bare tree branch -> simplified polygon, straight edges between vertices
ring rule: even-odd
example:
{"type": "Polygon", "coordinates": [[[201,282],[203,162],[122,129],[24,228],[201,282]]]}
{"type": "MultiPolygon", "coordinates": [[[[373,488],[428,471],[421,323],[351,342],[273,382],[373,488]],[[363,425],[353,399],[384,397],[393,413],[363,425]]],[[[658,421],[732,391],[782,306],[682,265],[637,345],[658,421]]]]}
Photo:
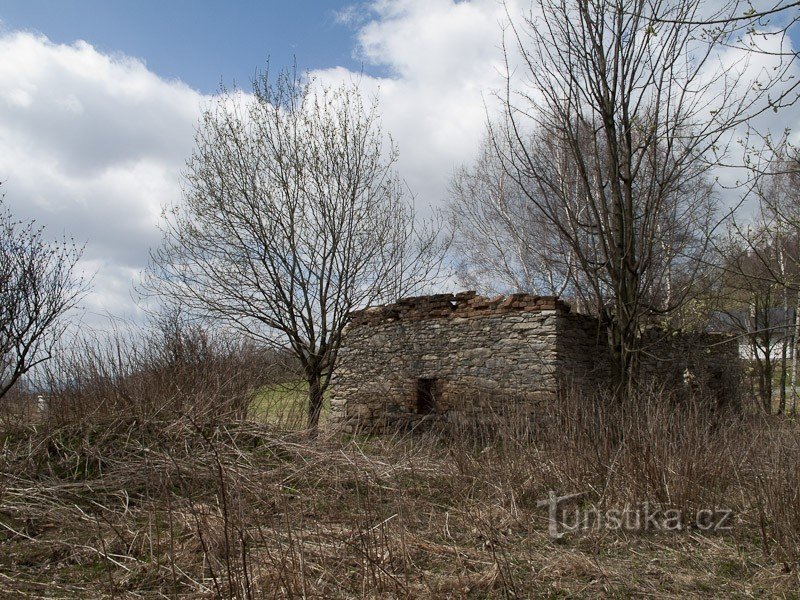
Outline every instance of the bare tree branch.
{"type": "Polygon", "coordinates": [[[748,73],[746,60],[731,65],[718,59],[735,26],[707,28],[693,23],[703,20],[702,5],[692,0],[600,0],[538,0],[523,19],[508,11],[509,27],[504,45],[508,78],[503,95],[504,121],[490,124],[490,140],[504,170],[566,248],[579,276],[574,276],[576,293],[584,295],[608,330],[621,390],[627,389],[636,379],[643,327],[685,304],[709,247],[712,232],[720,224],[708,171],[726,157],[732,130],[755,115],[788,101],[793,86],[784,82],[788,67],[783,61],[775,72],[748,73]]]}
{"type": "Polygon", "coordinates": [[[418,221],[394,168],[398,152],[382,133],[375,103],[365,104],[354,84],[324,89],[302,81],[294,72],[283,72],[273,84],[267,72],[255,81],[252,100],[236,92],[226,93],[203,115],[196,137],[196,149],[187,167],[185,201],[168,212],[162,246],[154,251],[146,288],[204,317],[208,317],[275,346],[289,346],[302,365],[309,385],[309,428],[315,428],[339,348],[341,335],[352,311],[421,291],[438,274],[443,248],[434,223],[418,221]]]}
{"type": "Polygon", "coordinates": [[[50,359],[66,328],[64,317],[86,293],[87,285],[83,278],[76,275],[76,267],[83,250],[71,241],[49,242],[44,237],[44,230],[35,223],[15,220],[0,199],[0,399],[9,392],[21,377],[38,365],[50,359]]]}

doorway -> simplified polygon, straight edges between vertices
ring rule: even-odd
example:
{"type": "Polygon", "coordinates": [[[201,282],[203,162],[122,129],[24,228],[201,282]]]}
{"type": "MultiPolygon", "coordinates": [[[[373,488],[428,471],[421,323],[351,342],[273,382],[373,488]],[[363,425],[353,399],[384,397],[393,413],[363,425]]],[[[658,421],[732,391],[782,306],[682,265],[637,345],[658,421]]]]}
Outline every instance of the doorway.
{"type": "Polygon", "coordinates": [[[417,414],[430,414],[436,411],[436,379],[423,378],[417,380],[416,397],[416,403],[415,408],[417,414]]]}

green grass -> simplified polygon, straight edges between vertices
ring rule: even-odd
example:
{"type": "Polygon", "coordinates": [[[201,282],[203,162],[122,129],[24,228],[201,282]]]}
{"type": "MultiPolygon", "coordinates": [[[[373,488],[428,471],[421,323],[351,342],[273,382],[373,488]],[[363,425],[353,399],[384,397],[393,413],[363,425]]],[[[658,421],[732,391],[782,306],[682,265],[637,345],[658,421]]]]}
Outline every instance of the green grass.
{"type": "MultiPolygon", "coordinates": [[[[273,384],[263,387],[257,392],[250,409],[251,418],[259,422],[275,424],[288,428],[295,429],[303,428],[306,424],[308,400],[308,383],[301,380],[273,384]]],[[[324,402],[320,419],[320,424],[324,424],[328,418],[330,406],[327,397],[324,402]]]]}

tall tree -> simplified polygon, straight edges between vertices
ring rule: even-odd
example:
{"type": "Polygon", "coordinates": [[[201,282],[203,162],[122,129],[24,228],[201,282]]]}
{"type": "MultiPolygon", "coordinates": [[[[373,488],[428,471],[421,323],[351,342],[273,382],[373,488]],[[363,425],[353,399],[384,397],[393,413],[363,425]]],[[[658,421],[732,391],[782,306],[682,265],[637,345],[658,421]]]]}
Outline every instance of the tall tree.
{"type": "Polygon", "coordinates": [[[771,414],[774,389],[773,377],[778,372],[781,403],[785,403],[786,365],[786,351],[791,333],[791,317],[782,301],[785,289],[770,276],[771,270],[779,270],[780,250],[775,244],[769,226],[762,225],[749,228],[748,240],[743,240],[734,226],[724,243],[718,244],[719,256],[718,262],[719,286],[714,291],[717,307],[714,316],[714,327],[737,335],[737,339],[744,342],[744,356],[749,363],[749,369],[754,387],[754,396],[758,398],[764,411],[771,414]]]}
{"type": "MultiPolygon", "coordinates": [[[[758,262],[759,269],[751,268],[749,278],[757,280],[749,285],[774,288],[772,311],[784,315],[779,324],[773,324],[772,336],[781,341],[780,386],[779,413],[786,409],[786,389],[788,384],[792,395],[791,412],[795,413],[797,397],[797,341],[800,330],[800,230],[800,152],[787,140],[788,134],[784,133],[776,142],[766,136],[764,146],[752,155],[748,167],[752,174],[748,196],[756,200],[756,213],[745,227],[733,219],[731,236],[746,249],[751,262],[758,262]]],[[[741,271],[733,268],[734,275],[741,271]]]]}
{"type": "Polygon", "coordinates": [[[525,292],[556,295],[574,294],[576,273],[573,268],[570,250],[534,204],[530,202],[515,180],[506,174],[500,160],[487,139],[482,145],[479,158],[474,164],[457,170],[450,182],[450,200],[447,206],[447,213],[454,236],[456,274],[463,286],[487,293],[525,292]]]}
{"type": "Polygon", "coordinates": [[[739,31],[735,22],[709,25],[701,3],[694,0],[537,0],[525,18],[510,17],[510,43],[506,45],[508,80],[503,97],[505,120],[490,125],[492,142],[506,172],[566,244],[607,330],[622,394],[636,381],[643,328],[651,317],[667,314],[684,303],[715,225],[715,206],[708,187],[708,170],[722,159],[733,128],[757,112],[769,109],[775,82],[785,76],[787,67],[778,57],[779,70],[751,74],[740,61],[733,65],[719,60],[719,52],[739,31]]]}
{"type": "Polygon", "coordinates": [[[289,347],[298,358],[308,385],[308,427],[315,429],[350,311],[418,292],[439,272],[442,248],[432,223],[418,220],[396,172],[397,150],[381,131],[376,103],[365,103],[354,84],[323,88],[304,81],[292,72],[282,72],[273,83],[266,72],[255,81],[253,98],[226,92],[203,116],[196,135],[196,149],[188,164],[184,200],[168,212],[162,245],[152,253],[152,265],[145,287],[203,317],[214,319],[274,346],[289,347]]]}

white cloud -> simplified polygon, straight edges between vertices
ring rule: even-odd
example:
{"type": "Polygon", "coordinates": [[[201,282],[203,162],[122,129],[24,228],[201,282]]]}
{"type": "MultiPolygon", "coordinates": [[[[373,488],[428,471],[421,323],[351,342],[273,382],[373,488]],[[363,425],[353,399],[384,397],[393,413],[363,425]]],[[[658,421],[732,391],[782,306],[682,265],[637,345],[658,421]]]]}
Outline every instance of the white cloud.
{"type": "MultiPolygon", "coordinates": [[[[96,274],[94,294],[86,301],[91,312],[131,313],[134,307],[129,295],[132,280],[146,263],[149,248],[159,242],[158,221],[161,206],[180,197],[180,174],[192,148],[193,129],[207,98],[178,81],[165,81],[147,69],[142,61],[121,55],[105,55],[84,41],[59,46],[41,36],[20,32],[0,35],[0,175],[8,204],[22,218],[37,218],[54,234],[65,232],[87,243],[85,267],[96,274]]],[[[423,205],[441,206],[446,199],[448,182],[454,169],[473,160],[485,127],[485,102],[493,107],[492,90],[502,89],[504,67],[501,46],[505,8],[496,0],[378,0],[341,14],[342,19],[359,28],[357,55],[388,73],[385,77],[362,76],[339,67],[314,73],[323,83],[355,78],[379,96],[385,129],[393,135],[400,149],[400,172],[423,205]]],[[[776,116],[765,115],[769,125],[788,125],[800,123],[800,106],[776,116]]]]}
{"type": "Polygon", "coordinates": [[[147,259],[149,248],[160,240],[157,225],[161,206],[178,198],[181,169],[192,148],[193,133],[204,97],[178,81],[165,81],[149,71],[141,61],[124,56],[105,56],[83,40],[70,45],[55,45],[42,36],[17,32],[0,36],[0,174],[7,203],[19,218],[36,218],[54,236],[64,233],[87,245],[82,267],[89,273],[96,273],[93,293],[85,302],[90,312],[132,313],[133,307],[130,296],[131,283],[147,259]]]}
{"type": "MultiPolygon", "coordinates": [[[[493,92],[503,89],[505,68],[502,49],[503,26],[511,16],[531,7],[525,0],[507,2],[508,10],[498,0],[376,0],[367,4],[355,5],[342,13],[342,19],[359,25],[357,56],[389,73],[384,77],[360,76],[362,86],[378,93],[385,127],[394,137],[400,149],[400,170],[422,205],[441,205],[447,197],[447,186],[454,168],[472,161],[485,130],[487,105],[490,113],[498,108],[493,92]]],[[[761,54],[744,61],[742,50],[731,49],[722,53],[720,60],[725,64],[736,63],[748,78],[770,71],[777,59],[761,54]]],[[[753,123],[761,131],[800,124],[800,105],[774,115],[770,110],[753,123]]],[[[358,76],[342,68],[315,72],[320,81],[331,82],[358,76]]],[[[720,172],[721,179],[732,182],[742,173],[720,172]]],[[[761,44],[773,45],[781,41],[773,36],[761,44]]],[[[734,194],[726,193],[729,202],[734,194]]],[[[510,55],[513,69],[514,51],[510,55]]]]}
{"type": "MultiPolygon", "coordinates": [[[[441,205],[446,198],[449,179],[455,168],[473,160],[485,127],[485,103],[492,104],[492,91],[502,86],[501,22],[505,20],[505,9],[495,0],[475,0],[471,2],[454,2],[450,0],[380,0],[371,4],[373,18],[363,24],[357,36],[359,47],[356,53],[368,63],[385,68],[391,75],[381,78],[361,77],[362,86],[378,93],[385,129],[392,134],[400,150],[400,171],[421,205],[441,205]]],[[[343,69],[316,71],[315,76],[323,82],[332,82],[356,75],[343,69]]]]}
{"type": "MultiPolygon", "coordinates": [[[[508,11],[498,0],[376,0],[370,4],[372,19],[355,19],[351,10],[345,16],[360,25],[358,54],[368,63],[382,67],[390,74],[381,78],[364,78],[364,84],[378,91],[386,128],[393,133],[399,145],[401,171],[423,204],[441,205],[446,198],[448,181],[455,167],[471,162],[485,130],[487,103],[491,112],[499,107],[492,92],[503,89],[505,67],[501,48],[503,27],[508,18],[532,7],[527,0],[508,1],[508,11]]],[[[723,64],[741,72],[745,81],[772,74],[779,59],[764,53],[747,57],[742,49],[731,48],[720,53],[719,62],[709,61],[710,69],[723,64]]],[[[757,131],[779,133],[787,126],[796,129],[800,122],[799,103],[776,114],[768,110],[750,123],[757,131]]],[[[760,49],[775,52],[792,44],[791,39],[773,36],[759,41],[760,49]]],[[[730,186],[743,176],[742,170],[722,169],[714,174],[730,186]]],[[[316,73],[321,79],[335,80],[354,76],[342,68],[316,73]]],[[[739,191],[720,190],[725,204],[732,205],[739,199],[739,191]]],[[[742,153],[734,142],[728,160],[735,162],[742,159],[742,153]]],[[[794,63],[792,70],[790,84],[800,76],[800,66],[794,63]]],[[[721,7],[713,1],[704,8],[711,12],[721,7]]],[[[745,129],[738,129],[732,137],[744,138],[745,129]]],[[[511,69],[516,68],[512,40],[511,69]]],[[[758,8],[767,4],[759,0],[753,4],[758,8]]]]}

